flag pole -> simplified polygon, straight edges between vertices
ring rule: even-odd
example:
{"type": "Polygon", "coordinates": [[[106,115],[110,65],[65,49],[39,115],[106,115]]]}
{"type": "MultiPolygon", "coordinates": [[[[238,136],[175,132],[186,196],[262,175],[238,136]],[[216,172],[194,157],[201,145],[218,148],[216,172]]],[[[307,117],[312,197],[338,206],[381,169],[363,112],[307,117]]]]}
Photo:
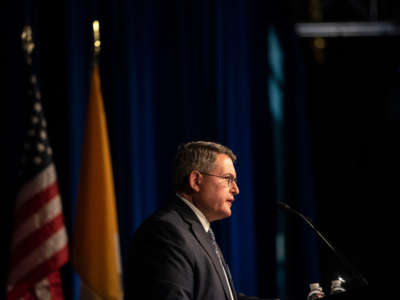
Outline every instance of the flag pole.
{"type": "Polygon", "coordinates": [[[94,20],[92,25],[93,29],[94,45],[94,60],[96,61],[100,52],[101,48],[100,31],[100,25],[98,20],[94,20]]]}
{"type": "Polygon", "coordinates": [[[30,25],[29,25],[24,26],[21,36],[22,45],[22,49],[23,48],[27,64],[30,66],[32,65],[32,53],[35,47],[35,46],[32,35],[32,29],[30,25]]]}

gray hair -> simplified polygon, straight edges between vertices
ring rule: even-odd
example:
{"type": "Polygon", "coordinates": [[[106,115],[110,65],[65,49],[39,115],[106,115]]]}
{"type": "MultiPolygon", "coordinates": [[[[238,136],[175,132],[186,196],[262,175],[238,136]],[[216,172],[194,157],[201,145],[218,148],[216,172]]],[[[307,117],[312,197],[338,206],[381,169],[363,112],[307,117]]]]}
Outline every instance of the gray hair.
{"type": "Polygon", "coordinates": [[[178,147],[175,159],[175,163],[173,175],[173,184],[176,192],[186,190],[188,183],[187,178],[193,170],[197,170],[205,172],[209,172],[212,168],[218,154],[224,154],[230,157],[233,163],[237,159],[232,150],[225,146],[213,142],[199,141],[195,141],[182,144],[178,147]]]}

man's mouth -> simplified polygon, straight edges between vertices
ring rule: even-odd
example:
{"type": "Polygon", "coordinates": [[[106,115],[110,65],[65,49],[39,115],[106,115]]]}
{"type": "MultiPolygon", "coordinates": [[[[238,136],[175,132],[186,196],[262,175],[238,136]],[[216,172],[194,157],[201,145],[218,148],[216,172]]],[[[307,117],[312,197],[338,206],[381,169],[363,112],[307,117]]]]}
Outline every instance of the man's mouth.
{"type": "Polygon", "coordinates": [[[227,201],[231,206],[234,201],[234,199],[227,199],[227,201]]]}

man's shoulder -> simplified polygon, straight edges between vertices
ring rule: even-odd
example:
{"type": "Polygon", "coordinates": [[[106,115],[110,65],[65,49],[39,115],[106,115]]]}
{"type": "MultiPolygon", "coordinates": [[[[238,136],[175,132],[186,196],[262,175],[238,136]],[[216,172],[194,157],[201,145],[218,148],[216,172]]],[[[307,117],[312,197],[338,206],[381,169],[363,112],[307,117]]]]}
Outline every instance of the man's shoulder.
{"type": "Polygon", "coordinates": [[[164,207],[156,211],[144,221],[141,225],[141,227],[146,227],[161,226],[169,224],[180,224],[182,220],[180,219],[182,219],[180,215],[177,210],[170,207],[164,207]]]}
{"type": "Polygon", "coordinates": [[[139,227],[135,235],[142,234],[143,232],[156,231],[165,231],[174,229],[179,231],[179,229],[186,229],[188,224],[185,221],[180,211],[180,208],[174,203],[169,203],[164,206],[156,211],[146,219],[143,222],[139,227]]]}

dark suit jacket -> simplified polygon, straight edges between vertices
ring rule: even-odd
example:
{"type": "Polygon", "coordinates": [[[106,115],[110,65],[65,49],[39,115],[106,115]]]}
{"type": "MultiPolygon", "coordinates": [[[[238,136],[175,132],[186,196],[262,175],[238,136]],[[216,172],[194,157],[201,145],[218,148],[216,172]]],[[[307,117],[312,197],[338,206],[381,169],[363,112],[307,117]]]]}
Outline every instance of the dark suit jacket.
{"type": "MultiPolygon", "coordinates": [[[[228,288],[219,259],[213,249],[208,236],[197,217],[189,207],[181,200],[177,198],[167,206],[154,214],[143,223],[135,233],[127,262],[127,267],[125,277],[125,299],[149,299],[160,300],[179,299],[184,300],[188,299],[199,300],[230,300],[228,288]]],[[[229,272],[227,272],[235,300],[250,299],[256,299],[236,294],[229,272]]]]}

